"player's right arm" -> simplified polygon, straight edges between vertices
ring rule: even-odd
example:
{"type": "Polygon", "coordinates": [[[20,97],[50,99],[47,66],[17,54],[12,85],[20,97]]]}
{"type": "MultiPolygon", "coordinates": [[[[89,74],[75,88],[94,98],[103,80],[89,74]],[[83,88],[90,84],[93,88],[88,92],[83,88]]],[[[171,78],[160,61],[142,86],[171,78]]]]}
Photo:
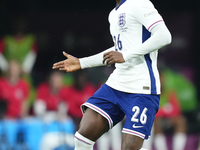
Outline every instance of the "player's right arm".
{"type": "Polygon", "coordinates": [[[82,69],[94,67],[101,66],[105,66],[107,61],[105,60],[104,59],[104,54],[111,51],[114,51],[114,47],[112,47],[102,52],[95,55],[94,55],[87,57],[81,58],[79,59],[75,57],[64,52],[63,53],[63,54],[67,59],[64,60],[59,62],[55,63],[52,68],[54,69],[58,69],[62,71],[69,72],[78,71],[76,70],[82,69]]]}

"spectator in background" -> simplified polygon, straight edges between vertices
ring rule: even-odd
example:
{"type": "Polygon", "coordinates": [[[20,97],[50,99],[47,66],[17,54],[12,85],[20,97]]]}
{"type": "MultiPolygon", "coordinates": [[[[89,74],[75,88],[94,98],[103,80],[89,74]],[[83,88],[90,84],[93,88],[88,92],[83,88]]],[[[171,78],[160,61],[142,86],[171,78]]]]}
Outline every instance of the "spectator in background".
{"type": "MultiPolygon", "coordinates": [[[[163,70],[162,68],[162,73],[164,77],[167,82],[165,82],[165,88],[169,90],[175,90],[177,94],[181,108],[184,113],[190,113],[195,111],[197,107],[197,99],[196,88],[194,84],[192,79],[189,80],[189,78],[185,72],[176,72],[168,68],[164,68],[163,70]]],[[[191,73],[189,74],[193,74],[191,69],[190,71],[191,73]]]]}
{"type": "Polygon", "coordinates": [[[12,23],[13,33],[13,35],[8,35],[4,37],[4,38],[0,40],[0,68],[2,71],[6,71],[8,68],[8,61],[12,59],[14,59],[18,61],[22,66],[22,71],[27,74],[30,74],[31,72],[36,59],[36,55],[37,49],[35,37],[31,34],[27,34],[26,31],[28,31],[28,29],[26,25],[25,19],[19,18],[12,23]]]}
{"type": "Polygon", "coordinates": [[[63,149],[69,149],[67,148],[73,149],[74,147],[73,136],[74,138],[74,129],[75,127],[73,121],[68,115],[68,102],[65,95],[68,94],[67,88],[64,86],[63,81],[63,77],[64,77],[62,73],[58,71],[53,71],[50,75],[48,81],[40,84],[37,89],[37,93],[36,100],[34,104],[34,111],[37,117],[41,119],[45,122],[45,133],[42,137],[40,143],[39,149],[44,150],[53,150],[59,147],[63,147],[63,149]]]}
{"type": "Polygon", "coordinates": [[[64,96],[66,93],[66,88],[64,88],[63,81],[63,75],[62,73],[57,71],[54,71],[50,74],[48,82],[41,83],[37,88],[37,93],[36,100],[34,106],[34,110],[35,114],[39,117],[42,117],[42,119],[53,120],[58,120],[57,115],[59,111],[63,111],[58,109],[61,108],[62,110],[64,106],[66,110],[67,106],[67,102],[66,99],[64,102],[64,96]],[[62,103],[66,103],[66,104],[64,104],[62,103]],[[62,104],[62,106],[59,105],[62,104]]]}
{"type": "Polygon", "coordinates": [[[1,70],[3,74],[8,68],[8,62],[12,59],[14,59],[18,61],[22,67],[23,76],[22,77],[27,80],[30,84],[30,88],[31,88],[29,97],[28,99],[30,104],[32,103],[35,98],[35,88],[33,87],[33,83],[31,75],[32,70],[36,60],[37,52],[37,48],[35,36],[32,34],[26,32],[29,31],[26,20],[22,17],[19,17],[11,21],[12,34],[8,35],[7,34],[4,38],[0,39],[0,70],[1,70]]]}
{"type": "Polygon", "coordinates": [[[76,126],[76,131],[78,130],[79,124],[82,117],[82,113],[80,107],[89,97],[93,95],[96,89],[94,87],[88,80],[87,78],[87,74],[85,70],[80,70],[76,72],[74,72],[74,84],[68,88],[67,87],[66,98],[65,98],[69,103],[69,111],[68,109],[69,114],[72,118],[73,119],[76,126]]]}
{"type": "Polygon", "coordinates": [[[8,65],[8,69],[7,76],[0,79],[0,99],[6,101],[7,103],[6,117],[12,119],[17,119],[21,117],[27,116],[28,112],[28,106],[27,102],[29,94],[29,90],[30,91],[28,83],[21,78],[21,74],[22,72],[20,64],[15,60],[11,60],[8,65]]]}
{"type": "Polygon", "coordinates": [[[154,134],[155,132],[154,142],[156,150],[168,150],[164,133],[163,129],[163,125],[165,127],[174,127],[175,131],[173,138],[173,144],[172,146],[173,150],[184,150],[184,149],[186,142],[187,137],[186,136],[186,120],[184,116],[182,114],[181,108],[177,94],[177,92],[175,90],[167,88],[166,83],[168,82],[165,77],[164,74],[164,72],[161,72],[160,78],[162,87],[161,88],[162,92],[160,100],[160,107],[155,119],[154,124],[154,134]]]}

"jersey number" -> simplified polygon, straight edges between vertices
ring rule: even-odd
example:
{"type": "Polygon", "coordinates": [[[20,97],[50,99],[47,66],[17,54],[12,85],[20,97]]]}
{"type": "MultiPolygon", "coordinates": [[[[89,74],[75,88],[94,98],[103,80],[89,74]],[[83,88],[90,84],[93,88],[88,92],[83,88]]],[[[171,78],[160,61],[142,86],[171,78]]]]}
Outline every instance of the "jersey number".
{"type": "MultiPolygon", "coordinates": [[[[140,108],[138,106],[134,106],[132,109],[133,112],[135,112],[131,119],[132,122],[139,122],[139,119],[137,118],[140,112],[140,108]]],[[[148,109],[145,107],[142,112],[140,116],[140,121],[142,124],[146,124],[147,120],[147,118],[146,113],[148,109]]]]}
{"type": "Polygon", "coordinates": [[[122,50],[122,41],[120,41],[120,35],[119,33],[117,37],[115,36],[114,36],[115,50],[115,51],[122,50]]]}

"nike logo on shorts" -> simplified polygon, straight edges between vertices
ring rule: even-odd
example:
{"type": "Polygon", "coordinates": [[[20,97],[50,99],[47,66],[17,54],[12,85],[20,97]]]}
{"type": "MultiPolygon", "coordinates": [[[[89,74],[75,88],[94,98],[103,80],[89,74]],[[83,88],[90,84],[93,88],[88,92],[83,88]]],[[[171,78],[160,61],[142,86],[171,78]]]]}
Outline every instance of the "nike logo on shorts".
{"type": "Polygon", "coordinates": [[[145,126],[137,126],[134,124],[133,123],[133,128],[141,128],[145,126]]]}

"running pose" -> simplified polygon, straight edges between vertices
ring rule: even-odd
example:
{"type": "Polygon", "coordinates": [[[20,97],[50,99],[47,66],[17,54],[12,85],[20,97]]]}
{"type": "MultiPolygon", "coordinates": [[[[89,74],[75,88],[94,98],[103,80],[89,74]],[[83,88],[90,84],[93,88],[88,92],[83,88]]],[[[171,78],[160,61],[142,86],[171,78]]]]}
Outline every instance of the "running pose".
{"type": "Polygon", "coordinates": [[[98,54],[92,56],[79,59],[64,52],[62,53],[68,58],[65,60],[54,64],[52,69],[58,69],[62,71],[71,72],[81,69],[92,67],[115,64],[116,68],[105,83],[101,87],[93,96],[89,98],[87,102],[83,104],[81,108],[84,114],[80,124],[80,128],[75,134],[75,150],[92,150],[95,142],[98,138],[122,120],[126,114],[126,120],[122,132],[122,150],[141,150],[144,139],[148,139],[156,113],[159,107],[160,93],[160,85],[159,74],[157,68],[157,61],[158,49],[171,43],[171,35],[158,11],[155,9],[153,4],[148,0],[116,0],[117,4],[115,8],[109,13],[110,32],[114,42],[114,46],[98,54]]]}

